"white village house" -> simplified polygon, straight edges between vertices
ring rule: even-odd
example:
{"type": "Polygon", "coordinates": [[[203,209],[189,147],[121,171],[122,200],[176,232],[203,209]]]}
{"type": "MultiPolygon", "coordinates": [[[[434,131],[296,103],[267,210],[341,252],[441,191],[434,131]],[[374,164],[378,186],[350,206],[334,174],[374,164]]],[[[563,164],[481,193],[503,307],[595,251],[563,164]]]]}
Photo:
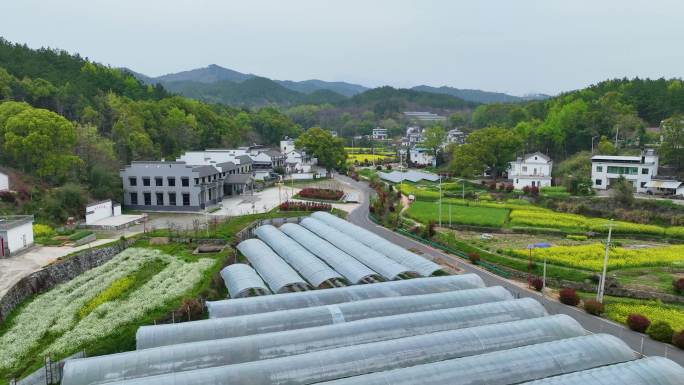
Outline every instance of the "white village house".
{"type": "Polygon", "coordinates": [[[591,170],[593,189],[605,190],[610,188],[611,184],[615,182],[620,176],[624,176],[633,186],[637,192],[644,193],[648,191],[648,184],[658,173],[658,169],[659,159],[653,150],[646,150],[639,156],[626,156],[596,155],[592,157],[592,172],[591,170]]]}
{"type": "Polygon", "coordinates": [[[0,191],[7,190],[9,190],[9,180],[8,175],[1,172],[0,173],[0,191]]]}
{"type": "Polygon", "coordinates": [[[422,148],[418,147],[414,147],[409,150],[409,159],[411,163],[422,166],[435,166],[435,158],[430,149],[422,148]]]}
{"type": "Polygon", "coordinates": [[[513,183],[515,189],[522,189],[527,186],[533,187],[546,187],[551,185],[552,160],[547,156],[539,152],[526,154],[522,157],[518,157],[515,161],[510,162],[508,177],[513,183]]]}
{"type": "Polygon", "coordinates": [[[17,215],[13,216],[0,216],[0,258],[5,258],[28,249],[32,246],[34,242],[32,225],[34,218],[30,215],[17,215]]]}

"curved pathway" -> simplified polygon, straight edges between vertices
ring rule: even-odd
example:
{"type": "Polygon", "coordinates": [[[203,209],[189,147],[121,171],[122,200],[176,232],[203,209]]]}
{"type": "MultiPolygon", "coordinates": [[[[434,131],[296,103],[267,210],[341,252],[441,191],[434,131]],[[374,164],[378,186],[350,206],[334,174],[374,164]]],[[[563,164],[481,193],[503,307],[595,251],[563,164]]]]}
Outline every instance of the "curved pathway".
{"type": "Polygon", "coordinates": [[[666,356],[684,367],[684,351],[671,345],[652,340],[643,334],[634,332],[619,324],[609,320],[590,315],[578,308],[564,305],[556,301],[545,298],[538,292],[524,288],[490,272],[465,262],[461,259],[394,232],[376,224],[368,218],[368,203],[370,195],[374,193],[365,182],[357,182],[345,176],[338,175],[334,177],[362,192],[360,205],[348,215],[347,219],[353,223],[375,233],[392,242],[405,248],[417,250],[430,258],[439,257],[469,273],[478,274],[488,286],[503,286],[518,297],[530,297],[542,302],[545,307],[550,314],[566,314],[578,321],[586,330],[596,333],[607,333],[617,336],[627,343],[631,348],[648,356],[666,356]]]}

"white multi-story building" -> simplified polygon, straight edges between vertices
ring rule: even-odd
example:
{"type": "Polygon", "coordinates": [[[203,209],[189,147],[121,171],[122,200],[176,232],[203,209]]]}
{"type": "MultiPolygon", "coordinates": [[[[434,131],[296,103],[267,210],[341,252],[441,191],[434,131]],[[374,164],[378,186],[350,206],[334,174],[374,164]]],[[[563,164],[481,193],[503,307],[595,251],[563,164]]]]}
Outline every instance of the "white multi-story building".
{"type": "Polygon", "coordinates": [[[592,180],[593,188],[603,190],[607,189],[622,175],[632,184],[637,192],[644,193],[648,191],[648,184],[658,173],[658,157],[653,150],[647,150],[639,156],[618,156],[598,155],[592,156],[592,180]]]}
{"type": "Polygon", "coordinates": [[[508,173],[508,177],[512,180],[515,189],[522,189],[527,186],[533,187],[546,187],[551,185],[552,160],[547,156],[539,152],[527,154],[522,157],[518,157],[516,161],[510,162],[508,173]]]}
{"type": "Polygon", "coordinates": [[[406,131],[406,136],[407,142],[409,146],[419,143],[423,140],[422,134],[422,130],[420,127],[416,126],[409,126],[406,131]]]}
{"type": "Polygon", "coordinates": [[[285,155],[289,154],[290,152],[295,151],[295,143],[294,139],[291,139],[287,137],[285,139],[280,141],[280,152],[285,155]]]}
{"type": "Polygon", "coordinates": [[[377,140],[384,140],[388,139],[388,129],[378,127],[373,129],[372,134],[372,139],[377,140]]]}
{"type": "Polygon", "coordinates": [[[415,147],[410,149],[409,154],[410,162],[418,165],[425,166],[435,166],[435,158],[430,149],[415,147]]]}
{"type": "Polygon", "coordinates": [[[7,190],[9,189],[9,179],[7,175],[1,172],[0,173],[0,191],[7,190]]]}

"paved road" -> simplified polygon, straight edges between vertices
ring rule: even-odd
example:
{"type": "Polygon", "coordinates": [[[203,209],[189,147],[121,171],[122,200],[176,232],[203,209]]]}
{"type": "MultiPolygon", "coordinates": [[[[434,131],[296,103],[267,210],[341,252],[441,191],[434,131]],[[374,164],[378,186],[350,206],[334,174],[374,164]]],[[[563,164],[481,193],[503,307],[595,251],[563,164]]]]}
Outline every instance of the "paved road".
{"type": "Polygon", "coordinates": [[[634,350],[648,356],[666,356],[684,367],[684,351],[670,345],[655,341],[642,334],[634,332],[615,322],[587,314],[581,309],[564,305],[548,299],[543,299],[540,293],[532,290],[528,290],[490,272],[469,264],[458,258],[377,225],[368,218],[368,199],[372,191],[366,183],[356,182],[345,176],[335,176],[341,181],[351,185],[361,192],[362,201],[359,207],[348,215],[348,220],[377,234],[403,247],[417,250],[428,256],[442,258],[457,266],[466,272],[478,274],[484,281],[487,286],[503,286],[519,297],[530,297],[542,302],[549,313],[554,314],[566,314],[578,321],[586,330],[596,333],[608,333],[617,336],[627,343],[634,350]]]}

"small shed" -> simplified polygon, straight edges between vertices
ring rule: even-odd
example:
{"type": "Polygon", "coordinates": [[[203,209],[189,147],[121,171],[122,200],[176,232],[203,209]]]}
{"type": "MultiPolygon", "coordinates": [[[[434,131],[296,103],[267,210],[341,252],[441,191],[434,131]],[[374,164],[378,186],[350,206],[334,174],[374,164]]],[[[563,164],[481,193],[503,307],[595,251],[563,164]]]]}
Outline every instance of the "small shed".
{"type": "Polygon", "coordinates": [[[0,258],[6,258],[29,248],[34,244],[33,231],[33,223],[34,217],[30,215],[18,215],[14,216],[0,216],[0,258]]]}

